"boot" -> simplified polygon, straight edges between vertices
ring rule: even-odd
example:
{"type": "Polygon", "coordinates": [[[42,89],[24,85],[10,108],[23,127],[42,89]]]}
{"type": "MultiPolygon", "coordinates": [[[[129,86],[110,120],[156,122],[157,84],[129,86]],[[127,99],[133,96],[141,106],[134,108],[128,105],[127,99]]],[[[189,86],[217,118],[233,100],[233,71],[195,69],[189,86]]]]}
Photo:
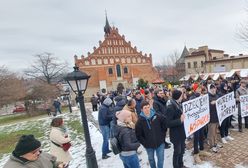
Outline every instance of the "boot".
{"type": "Polygon", "coordinates": [[[200,150],[199,155],[200,156],[208,157],[212,156],[212,154],[206,151],[202,150],[200,150]]]}
{"type": "Polygon", "coordinates": [[[202,161],[199,156],[199,154],[194,154],[194,160],[195,164],[201,164],[202,162],[202,161]]]}

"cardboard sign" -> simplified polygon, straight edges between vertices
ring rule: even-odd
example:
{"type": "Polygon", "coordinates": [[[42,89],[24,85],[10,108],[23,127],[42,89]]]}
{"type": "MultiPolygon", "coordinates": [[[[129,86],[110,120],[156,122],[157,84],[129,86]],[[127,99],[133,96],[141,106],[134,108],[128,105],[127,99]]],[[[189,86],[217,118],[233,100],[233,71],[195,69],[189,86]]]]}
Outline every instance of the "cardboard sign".
{"type": "Polygon", "coordinates": [[[190,136],[192,134],[204,126],[210,121],[209,104],[209,98],[208,94],[201,96],[196,98],[192,100],[187,101],[183,103],[182,104],[183,108],[183,112],[185,116],[184,125],[184,126],[186,137],[190,136]]]}
{"type": "Polygon", "coordinates": [[[229,93],[221,97],[216,100],[216,106],[219,122],[220,126],[221,124],[225,118],[226,118],[234,114],[236,110],[236,102],[234,96],[234,92],[230,92],[232,93],[229,93]]]}
{"type": "Polygon", "coordinates": [[[244,95],[240,96],[240,103],[241,113],[241,117],[243,117],[248,116],[248,95],[244,95]]]}

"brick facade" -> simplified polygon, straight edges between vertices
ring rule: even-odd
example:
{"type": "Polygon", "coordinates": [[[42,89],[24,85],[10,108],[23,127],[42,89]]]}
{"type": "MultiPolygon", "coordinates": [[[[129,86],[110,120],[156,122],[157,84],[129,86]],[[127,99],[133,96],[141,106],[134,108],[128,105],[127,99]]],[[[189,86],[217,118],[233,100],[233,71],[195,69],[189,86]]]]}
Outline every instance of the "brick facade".
{"type": "Polygon", "coordinates": [[[99,47],[93,47],[93,53],[88,52],[88,56],[86,57],[82,55],[80,59],[78,56],[75,56],[75,63],[81,70],[92,76],[89,81],[88,87],[91,93],[99,90],[103,88],[110,90],[115,90],[117,85],[119,82],[123,83],[127,87],[131,87],[135,86],[138,79],[142,78],[147,81],[151,82],[159,77],[158,73],[153,66],[152,61],[152,54],[143,54],[142,51],[137,51],[137,48],[132,46],[130,41],[127,42],[124,35],[121,36],[118,31],[118,28],[113,27],[109,27],[110,31],[107,35],[105,31],[104,41],[99,41],[99,47]]]}

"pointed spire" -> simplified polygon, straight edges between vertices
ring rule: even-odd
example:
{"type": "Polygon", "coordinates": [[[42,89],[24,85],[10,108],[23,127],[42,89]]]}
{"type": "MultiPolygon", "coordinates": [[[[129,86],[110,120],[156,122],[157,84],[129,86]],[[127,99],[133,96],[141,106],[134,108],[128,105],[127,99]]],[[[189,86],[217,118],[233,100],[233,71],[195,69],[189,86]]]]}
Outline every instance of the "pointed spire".
{"type": "Polygon", "coordinates": [[[180,58],[184,58],[185,56],[189,55],[189,52],[186,46],[187,45],[185,45],[182,53],[180,58]]]}
{"type": "Polygon", "coordinates": [[[110,30],[111,28],[108,21],[107,15],[107,11],[105,9],[106,22],[104,28],[105,35],[109,36],[108,35],[110,34],[110,30]]]}

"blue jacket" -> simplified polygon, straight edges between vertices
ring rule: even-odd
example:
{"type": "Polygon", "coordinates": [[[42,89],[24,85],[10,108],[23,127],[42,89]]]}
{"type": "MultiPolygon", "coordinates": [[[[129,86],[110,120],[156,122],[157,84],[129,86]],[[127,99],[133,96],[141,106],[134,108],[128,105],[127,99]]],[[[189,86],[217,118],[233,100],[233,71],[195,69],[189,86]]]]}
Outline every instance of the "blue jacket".
{"type": "Polygon", "coordinates": [[[141,111],[141,102],[143,101],[143,97],[139,98],[141,99],[136,99],[135,97],[136,104],[135,108],[138,115],[140,115],[141,111]]]}
{"type": "Polygon", "coordinates": [[[103,126],[110,125],[110,123],[113,117],[113,114],[111,110],[110,106],[108,106],[104,104],[103,103],[100,107],[98,115],[98,119],[99,125],[103,126]]]}

